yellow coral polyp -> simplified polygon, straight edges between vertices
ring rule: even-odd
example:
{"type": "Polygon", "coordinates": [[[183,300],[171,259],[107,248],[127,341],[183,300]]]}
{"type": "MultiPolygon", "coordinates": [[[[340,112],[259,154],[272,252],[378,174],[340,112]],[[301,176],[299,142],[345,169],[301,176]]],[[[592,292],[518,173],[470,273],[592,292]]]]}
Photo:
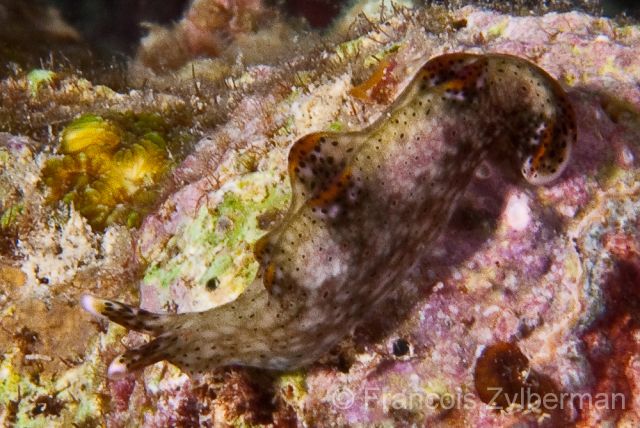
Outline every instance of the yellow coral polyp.
{"type": "Polygon", "coordinates": [[[52,158],[48,161],[43,172],[43,181],[50,187],[50,198],[52,202],[60,200],[67,203],[73,203],[76,209],[86,218],[94,229],[101,230],[112,224],[124,224],[131,227],[138,226],[143,215],[150,207],[156,196],[156,184],[170,168],[170,162],[164,139],[160,133],[148,130],[149,124],[156,124],[146,117],[137,122],[128,116],[122,126],[116,121],[93,115],[86,115],[72,122],[61,133],[60,151],[63,157],[52,158]]]}
{"type": "Polygon", "coordinates": [[[132,195],[139,190],[140,187],[145,187],[153,184],[153,179],[164,173],[166,169],[165,152],[157,147],[150,141],[144,140],[139,143],[134,144],[131,148],[120,151],[114,157],[117,167],[114,171],[121,175],[115,177],[111,177],[114,182],[120,182],[120,186],[126,191],[128,195],[132,195]]]}
{"type": "Polygon", "coordinates": [[[62,134],[61,145],[61,151],[66,154],[75,153],[85,150],[86,151],[88,147],[92,146],[101,151],[108,151],[120,145],[121,139],[117,129],[113,124],[99,116],[87,115],[78,119],[65,128],[62,134]]]}

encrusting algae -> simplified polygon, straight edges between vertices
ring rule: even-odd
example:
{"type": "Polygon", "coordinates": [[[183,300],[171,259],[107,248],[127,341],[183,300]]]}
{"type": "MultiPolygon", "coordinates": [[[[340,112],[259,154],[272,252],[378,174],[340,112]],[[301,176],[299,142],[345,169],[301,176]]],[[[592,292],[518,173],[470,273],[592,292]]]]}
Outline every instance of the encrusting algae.
{"type": "Polygon", "coordinates": [[[123,115],[112,120],[95,115],[84,115],[70,123],[62,132],[60,142],[60,156],[48,159],[43,172],[44,181],[50,190],[50,202],[61,201],[72,204],[86,218],[94,230],[102,230],[110,224],[122,224],[132,227],[139,226],[142,217],[154,202],[158,182],[169,170],[172,163],[164,139],[153,118],[128,118],[123,115]]]}
{"type": "MultiPolygon", "coordinates": [[[[563,173],[576,138],[575,114],[561,86],[539,67],[519,57],[497,54],[480,55],[462,53],[441,55],[426,62],[380,120],[358,132],[318,132],[300,138],[289,151],[288,169],[293,191],[291,205],[284,219],[256,243],[254,251],[261,266],[257,278],[236,301],[204,312],[177,314],[156,314],[111,301],[84,295],[81,306],[93,314],[103,316],[124,326],[157,336],[150,343],[130,350],[114,360],[107,371],[115,378],[161,360],[169,360],[190,374],[225,365],[244,365],[279,370],[292,369],[312,363],[347,335],[394,290],[394,285],[417,260],[424,245],[432,245],[443,229],[476,170],[484,160],[510,159],[529,183],[539,185],[548,183],[563,173]]],[[[367,81],[360,95],[377,92],[375,85],[385,81],[367,81]]]]}

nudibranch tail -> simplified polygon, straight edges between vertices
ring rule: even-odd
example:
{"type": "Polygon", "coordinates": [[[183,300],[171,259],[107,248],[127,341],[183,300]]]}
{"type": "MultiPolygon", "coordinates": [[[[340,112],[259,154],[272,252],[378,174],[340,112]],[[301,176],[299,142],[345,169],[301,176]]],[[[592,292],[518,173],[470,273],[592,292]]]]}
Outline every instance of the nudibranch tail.
{"type": "MultiPolygon", "coordinates": [[[[156,337],[146,344],[130,349],[113,359],[108,369],[108,376],[111,378],[120,378],[129,373],[134,372],[157,362],[165,360],[170,360],[184,371],[190,374],[193,374],[191,359],[195,361],[204,358],[195,354],[200,353],[201,347],[206,347],[211,351],[211,346],[201,342],[200,338],[195,338],[195,342],[188,343],[188,337],[179,336],[182,332],[180,328],[167,327],[165,332],[156,337]],[[193,345],[198,342],[199,346],[193,345]]],[[[215,362],[214,351],[208,356],[215,362]]],[[[191,314],[184,314],[184,318],[191,318],[191,314]]]]}
{"type": "MultiPolygon", "coordinates": [[[[433,243],[440,234],[481,162],[487,159],[507,159],[531,184],[545,184],[562,174],[576,138],[575,114],[564,91],[544,70],[521,58],[500,54],[483,55],[459,53],[434,57],[423,66],[378,121],[364,129],[351,132],[317,132],[298,139],[289,150],[288,166],[292,189],[292,204],[281,222],[257,242],[253,251],[260,265],[259,274],[247,290],[233,302],[204,312],[169,315],[154,314],[115,302],[85,296],[81,305],[92,314],[103,316],[126,327],[157,336],[148,344],[126,352],[112,363],[108,373],[115,377],[165,359],[192,373],[226,365],[245,365],[271,369],[292,369],[312,363],[343,338],[391,293],[402,276],[422,255],[424,246],[433,243]]],[[[392,79],[387,65],[360,92],[366,95],[385,78],[392,79]]]]}
{"type": "Polygon", "coordinates": [[[170,315],[164,314],[155,314],[145,310],[133,307],[129,305],[111,300],[103,299],[88,295],[83,295],[80,301],[82,308],[95,316],[106,318],[129,329],[151,334],[160,334],[166,327],[167,321],[170,315]]]}
{"type": "Polygon", "coordinates": [[[138,331],[158,336],[150,342],[140,347],[128,351],[114,359],[108,369],[108,376],[112,378],[118,378],[130,372],[170,357],[174,351],[171,346],[177,342],[177,336],[173,332],[173,323],[176,319],[176,315],[168,314],[156,314],[116,301],[98,298],[84,294],[81,298],[81,307],[95,316],[106,318],[129,329],[138,331]]]}
{"type": "Polygon", "coordinates": [[[129,350],[113,359],[107,370],[108,377],[114,379],[118,379],[123,377],[130,373],[170,357],[170,353],[155,352],[162,346],[162,342],[158,337],[147,344],[134,349],[129,350]]]}
{"type": "Polygon", "coordinates": [[[84,309],[96,316],[103,317],[130,329],[158,336],[148,343],[137,348],[129,350],[115,358],[109,366],[107,375],[111,378],[119,378],[131,372],[170,357],[175,353],[178,339],[173,323],[177,317],[171,314],[156,314],[115,301],[97,298],[89,295],[82,295],[81,304],[84,309]]]}

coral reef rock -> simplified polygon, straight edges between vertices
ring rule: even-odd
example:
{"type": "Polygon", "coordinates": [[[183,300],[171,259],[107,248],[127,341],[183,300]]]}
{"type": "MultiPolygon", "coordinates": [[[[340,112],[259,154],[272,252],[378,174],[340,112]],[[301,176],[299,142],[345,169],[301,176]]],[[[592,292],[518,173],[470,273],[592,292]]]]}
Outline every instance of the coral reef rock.
{"type": "MultiPolygon", "coordinates": [[[[0,82],[0,413],[4,424],[23,426],[480,426],[636,426],[640,424],[640,118],[640,26],[580,11],[537,9],[532,13],[478,7],[404,6],[363,1],[346,12],[322,35],[302,32],[261,1],[196,0],[183,19],[169,29],[155,28],[126,67],[101,68],[96,79],[75,69],[73,52],[65,61],[31,61],[42,53],[41,34],[56,33],[56,43],[80,46],[76,33],[48,11],[53,27],[41,27],[33,40],[20,40],[20,50],[11,49],[11,32],[0,31],[0,53],[8,66],[0,82]],[[438,242],[407,271],[394,296],[319,362],[288,373],[226,367],[193,379],[164,361],[115,381],[106,377],[107,365],[118,353],[146,342],[148,337],[94,319],[77,304],[82,293],[101,295],[158,312],[201,311],[233,300],[242,293],[258,271],[252,245],[282,218],[291,198],[286,168],[290,145],[310,132],[358,130],[378,119],[422,64],[436,55],[452,52],[512,54],[536,63],[564,87],[577,117],[577,141],[565,173],[551,184],[533,188],[495,165],[481,165],[438,242]]],[[[0,18],[29,22],[28,10],[2,4],[0,18]]],[[[86,51],[78,60],[87,68],[86,51]]]]}

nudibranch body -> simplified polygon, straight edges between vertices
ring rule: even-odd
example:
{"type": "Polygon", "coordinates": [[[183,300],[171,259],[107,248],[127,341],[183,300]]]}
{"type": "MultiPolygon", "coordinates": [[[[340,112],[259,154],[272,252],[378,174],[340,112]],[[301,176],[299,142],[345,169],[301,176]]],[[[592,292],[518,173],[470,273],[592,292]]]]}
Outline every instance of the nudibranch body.
{"type": "Polygon", "coordinates": [[[423,247],[432,244],[445,225],[479,164],[488,158],[505,158],[515,165],[531,184],[544,184],[562,173],[576,138],[575,117],[564,91],[545,71],[521,58],[499,54],[478,55],[459,53],[439,56],[427,62],[378,121],[360,131],[340,133],[322,132],[307,135],[293,144],[289,156],[289,170],[293,192],[291,206],[283,221],[256,243],[255,253],[261,267],[258,277],[236,301],[204,312],[179,314],[155,314],[115,302],[84,295],[82,303],[85,309],[125,326],[156,336],[150,343],[124,353],[110,365],[109,374],[114,377],[165,359],[192,373],[226,365],[244,365],[272,369],[291,369],[310,364],[335,345],[392,292],[412,264],[418,259],[423,247]]]}

